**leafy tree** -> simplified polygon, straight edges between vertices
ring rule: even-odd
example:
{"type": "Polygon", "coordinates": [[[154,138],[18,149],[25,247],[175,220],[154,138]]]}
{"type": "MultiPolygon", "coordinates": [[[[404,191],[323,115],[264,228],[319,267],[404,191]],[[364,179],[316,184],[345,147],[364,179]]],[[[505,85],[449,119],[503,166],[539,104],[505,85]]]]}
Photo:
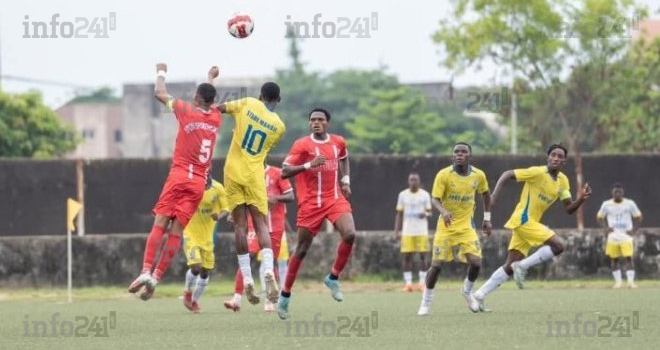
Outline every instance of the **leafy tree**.
{"type": "Polygon", "coordinates": [[[55,112],[43,104],[41,95],[37,92],[32,92],[21,94],[8,94],[0,91],[0,157],[16,157],[49,158],[58,157],[74,150],[80,140],[72,127],[64,124],[55,112]]]}
{"type": "Polygon", "coordinates": [[[79,94],[68,103],[115,103],[117,104],[121,102],[121,99],[115,95],[113,90],[108,87],[103,87],[88,94],[79,94]]]}

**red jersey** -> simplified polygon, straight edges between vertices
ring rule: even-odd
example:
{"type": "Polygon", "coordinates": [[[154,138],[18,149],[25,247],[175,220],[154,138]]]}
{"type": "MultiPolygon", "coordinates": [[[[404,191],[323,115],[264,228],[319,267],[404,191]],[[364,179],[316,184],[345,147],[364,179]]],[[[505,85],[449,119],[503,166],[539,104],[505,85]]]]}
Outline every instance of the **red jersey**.
{"type": "MultiPolygon", "coordinates": [[[[278,196],[289,192],[293,190],[289,179],[281,179],[281,168],[270,166],[266,166],[265,171],[266,188],[268,197],[278,196]]],[[[267,217],[269,232],[283,232],[285,229],[286,211],[286,207],[285,203],[279,202],[269,207],[269,212],[267,217]]],[[[254,227],[251,216],[248,216],[248,231],[254,231],[254,227]]]]}
{"type": "Polygon", "coordinates": [[[332,134],[328,134],[327,140],[315,140],[312,135],[296,140],[284,161],[284,165],[296,166],[301,165],[312,160],[318,155],[322,155],[326,158],[326,162],[321,166],[304,171],[296,175],[296,191],[298,202],[300,207],[306,206],[321,207],[328,202],[336,201],[342,196],[338,176],[339,160],[344,159],[349,155],[344,138],[340,136],[332,134]]]}
{"type": "Polygon", "coordinates": [[[173,111],[179,124],[170,172],[170,176],[179,179],[192,179],[196,177],[205,181],[211,164],[211,160],[215,146],[217,132],[222,123],[221,114],[219,110],[213,105],[208,112],[195,107],[189,103],[178,99],[168,104],[173,111]]]}

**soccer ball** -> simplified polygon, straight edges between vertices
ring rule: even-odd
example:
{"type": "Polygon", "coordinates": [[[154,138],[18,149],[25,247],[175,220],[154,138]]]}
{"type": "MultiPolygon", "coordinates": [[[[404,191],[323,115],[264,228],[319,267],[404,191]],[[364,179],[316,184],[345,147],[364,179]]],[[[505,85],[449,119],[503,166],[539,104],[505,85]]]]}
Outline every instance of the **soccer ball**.
{"type": "Polygon", "coordinates": [[[254,23],[252,19],[248,14],[242,13],[236,13],[229,19],[227,25],[228,31],[233,37],[241,39],[249,36],[253,31],[254,27],[254,23]]]}

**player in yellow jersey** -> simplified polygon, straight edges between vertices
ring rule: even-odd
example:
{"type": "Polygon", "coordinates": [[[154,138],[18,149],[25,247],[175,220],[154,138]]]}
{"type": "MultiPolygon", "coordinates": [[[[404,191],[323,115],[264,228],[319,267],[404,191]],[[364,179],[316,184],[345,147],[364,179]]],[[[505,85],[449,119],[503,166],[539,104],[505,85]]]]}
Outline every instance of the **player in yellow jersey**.
{"type": "Polygon", "coordinates": [[[481,194],[484,206],[484,219],[482,227],[485,234],[490,236],[490,194],[486,176],[484,172],[470,164],[472,152],[470,144],[459,142],[453,146],[453,164],[439,171],[436,176],[432,190],[433,204],[441,212],[433,242],[433,250],[432,263],[426,275],[425,288],[418,313],[419,317],[428,315],[432,300],[434,290],[443,262],[450,262],[454,260],[468,264],[467,276],[462,289],[462,295],[466,298],[469,307],[475,303],[471,295],[472,287],[478,276],[481,265],[481,250],[474,221],[475,211],[475,193],[481,194]],[[454,250],[458,251],[454,258],[454,250]]]}
{"type": "MultiPolygon", "coordinates": [[[[233,134],[224,169],[224,183],[228,197],[228,203],[234,223],[238,260],[243,279],[246,295],[250,303],[255,304],[259,303],[251,271],[247,242],[247,216],[249,212],[253,220],[265,267],[266,297],[273,303],[278,303],[279,289],[274,273],[274,256],[266,217],[268,213],[268,199],[266,190],[264,162],[269,151],[276,146],[285,131],[285,125],[273,110],[280,101],[280,88],[276,83],[268,82],[262,85],[259,99],[248,97],[220,104],[217,109],[235,118],[233,134]]],[[[208,77],[211,84],[219,72],[210,70],[208,77]]]]}
{"type": "Polygon", "coordinates": [[[480,311],[485,311],[483,304],[484,298],[513,275],[518,287],[522,288],[527,270],[531,267],[549,260],[563,252],[564,248],[562,240],[550,229],[541,223],[541,219],[544,213],[557,199],[561,200],[567,213],[571,215],[588,199],[592,192],[588,182],[580,189],[576,200],[572,200],[568,178],[561,172],[565,164],[568,153],[566,148],[557,144],[552,144],[548,150],[547,166],[536,166],[525,169],[506,170],[499,179],[493,192],[491,205],[494,206],[505,183],[511,180],[524,183],[519,202],[510,218],[506,223],[504,227],[513,231],[505,264],[495,271],[487,282],[477,291],[473,295],[480,311]],[[530,249],[539,245],[544,245],[531,255],[526,257],[530,249]]]}
{"type": "Polygon", "coordinates": [[[213,235],[215,224],[229,214],[227,196],[223,186],[209,176],[202,199],[195,213],[186,227],[183,234],[184,240],[183,247],[189,268],[186,274],[183,303],[185,307],[195,313],[201,312],[198,302],[208,284],[210,271],[214,268],[215,262],[213,235]]]}

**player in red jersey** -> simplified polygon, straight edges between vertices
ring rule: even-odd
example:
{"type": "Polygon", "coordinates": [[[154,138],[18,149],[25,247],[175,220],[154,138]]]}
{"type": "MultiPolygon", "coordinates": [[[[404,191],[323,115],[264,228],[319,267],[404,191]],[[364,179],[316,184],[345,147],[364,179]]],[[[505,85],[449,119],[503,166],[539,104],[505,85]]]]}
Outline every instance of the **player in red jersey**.
{"type": "MultiPolygon", "coordinates": [[[[267,217],[268,227],[270,234],[272,249],[275,254],[279,253],[283,234],[285,230],[286,212],[286,207],[285,203],[294,201],[294,196],[292,187],[290,181],[281,177],[282,170],[280,168],[266,165],[265,172],[268,201],[269,209],[267,217]]],[[[240,306],[242,295],[244,289],[243,278],[240,268],[236,271],[235,292],[233,299],[224,302],[225,308],[230,309],[236,312],[240,311],[240,306]]],[[[258,238],[256,238],[254,225],[250,217],[248,217],[248,242],[249,252],[256,254],[259,250],[258,238]],[[253,239],[249,239],[252,234],[253,239]]],[[[271,312],[274,310],[273,303],[266,299],[264,306],[265,312],[271,312]]],[[[265,271],[265,264],[262,263],[260,268],[261,284],[263,289],[265,285],[264,279],[265,271]]],[[[279,275],[277,269],[275,265],[275,276],[279,275]]]]}
{"type": "MultiPolygon", "coordinates": [[[[220,110],[213,106],[216,90],[213,85],[206,83],[198,85],[194,98],[194,106],[187,102],[174,98],[167,93],[165,82],[167,65],[160,62],[157,66],[157,77],[155,87],[155,98],[172,110],[179,124],[170,171],[157,203],[153,209],[155,217],[153,226],[146,243],[142,272],[129,286],[129,292],[134,293],[144,287],[139,296],[146,301],[153,295],[156,285],[168,267],[180,246],[183,230],[195,212],[204,193],[217,134],[222,122],[220,110]],[[166,242],[155,270],[151,273],[157,250],[168,227],[169,229],[166,242]]],[[[209,75],[218,76],[219,70],[214,66],[209,70],[209,75]]]]}
{"type": "Polygon", "coordinates": [[[342,137],[327,132],[331,116],[327,109],[315,108],[309,113],[309,125],[313,134],[296,140],[284,162],[282,173],[283,178],[296,176],[296,192],[298,203],[297,223],[298,243],[296,250],[290,260],[285,281],[278,304],[278,314],[281,319],[289,318],[288,309],[292,287],[302,262],[312,242],[326,219],[333,223],[341,236],[334,265],[324,281],[325,285],[330,289],[332,297],[337,301],[344,300],[338,281],[338,277],[348,262],[351,253],[356,232],[350,204],[347,200],[351,193],[350,186],[348,152],[345,141],[342,137]],[[342,176],[340,181],[338,170],[342,176]]]}

